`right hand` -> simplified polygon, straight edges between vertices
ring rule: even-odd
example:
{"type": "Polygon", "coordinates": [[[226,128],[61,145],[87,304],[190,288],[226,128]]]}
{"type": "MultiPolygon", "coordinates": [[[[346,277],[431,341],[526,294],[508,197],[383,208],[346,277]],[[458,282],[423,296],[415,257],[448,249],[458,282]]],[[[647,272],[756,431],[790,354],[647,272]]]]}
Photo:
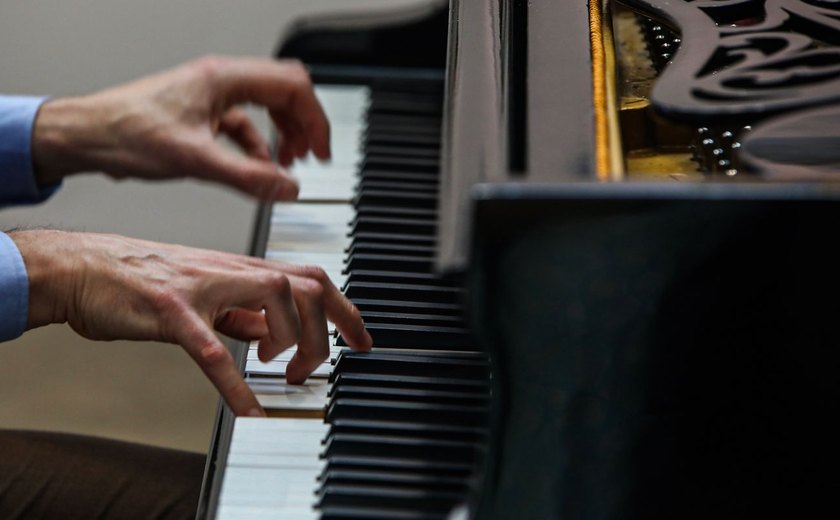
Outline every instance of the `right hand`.
{"type": "Polygon", "coordinates": [[[29,275],[30,295],[28,328],[66,321],[80,336],[100,340],[123,339],[161,341],[181,345],[209,378],[236,415],[264,415],[252,391],[244,381],[227,348],[220,342],[213,330],[244,341],[259,340],[259,358],[265,362],[296,343],[299,348],[286,369],[289,383],[301,384],[330,353],[326,320],[333,321],[354,350],[368,351],[373,343],[355,306],[340,293],[320,268],[295,266],[231,254],[137,240],[114,235],[38,230],[9,233],[21,251],[29,275]]]}

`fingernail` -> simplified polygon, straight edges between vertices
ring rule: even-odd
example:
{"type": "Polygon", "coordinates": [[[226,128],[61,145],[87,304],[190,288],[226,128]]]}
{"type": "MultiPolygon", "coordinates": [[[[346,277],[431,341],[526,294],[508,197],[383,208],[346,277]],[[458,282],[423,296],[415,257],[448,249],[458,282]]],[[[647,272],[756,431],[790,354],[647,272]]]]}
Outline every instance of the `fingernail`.
{"type": "Polygon", "coordinates": [[[252,408],[252,409],[248,411],[247,415],[251,417],[266,417],[266,415],[264,411],[260,408],[252,408]]]}

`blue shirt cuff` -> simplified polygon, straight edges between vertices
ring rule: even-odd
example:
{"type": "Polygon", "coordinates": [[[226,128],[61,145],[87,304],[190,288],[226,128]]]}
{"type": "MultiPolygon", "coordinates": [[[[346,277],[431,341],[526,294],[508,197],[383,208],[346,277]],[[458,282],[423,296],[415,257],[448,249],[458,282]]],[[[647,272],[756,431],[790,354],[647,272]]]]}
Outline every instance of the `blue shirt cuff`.
{"type": "Polygon", "coordinates": [[[0,342],[16,338],[25,331],[28,318],[29,283],[26,268],[21,253],[10,237],[4,233],[0,232],[0,342]]]}
{"type": "Polygon", "coordinates": [[[57,190],[61,183],[44,187],[38,186],[34,176],[32,156],[32,137],[35,119],[41,106],[47,98],[43,97],[15,96],[0,96],[0,204],[25,203],[36,203],[45,200],[57,190]]]}

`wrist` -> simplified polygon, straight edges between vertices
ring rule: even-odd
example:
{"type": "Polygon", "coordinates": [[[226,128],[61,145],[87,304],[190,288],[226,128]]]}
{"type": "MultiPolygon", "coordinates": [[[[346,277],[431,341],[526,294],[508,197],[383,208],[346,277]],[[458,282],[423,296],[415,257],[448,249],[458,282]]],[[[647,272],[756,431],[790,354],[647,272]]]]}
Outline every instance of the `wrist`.
{"type": "Polygon", "coordinates": [[[29,301],[27,330],[53,323],[67,322],[65,305],[67,288],[72,286],[72,274],[68,260],[73,260],[67,253],[59,250],[67,233],[53,230],[34,230],[32,231],[20,231],[8,233],[20,252],[26,268],[29,285],[29,301]]]}
{"type": "Polygon", "coordinates": [[[83,97],[54,99],[45,102],[39,111],[34,124],[32,142],[32,154],[35,177],[40,187],[56,183],[67,176],[91,169],[92,165],[86,156],[101,147],[96,136],[96,126],[93,120],[93,113],[83,97]]]}

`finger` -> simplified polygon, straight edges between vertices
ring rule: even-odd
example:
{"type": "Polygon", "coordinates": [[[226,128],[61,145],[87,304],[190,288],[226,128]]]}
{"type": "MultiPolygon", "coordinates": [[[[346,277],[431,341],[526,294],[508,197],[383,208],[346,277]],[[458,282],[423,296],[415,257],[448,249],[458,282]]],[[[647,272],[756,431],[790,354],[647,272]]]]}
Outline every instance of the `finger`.
{"type": "Polygon", "coordinates": [[[253,102],[266,107],[270,112],[284,113],[302,128],[315,155],[321,159],[328,159],[330,155],[329,140],[329,123],[320,102],[316,98],[308,72],[301,63],[293,60],[280,61],[264,59],[233,59],[227,60],[220,70],[220,85],[222,98],[231,100],[236,104],[244,102],[253,102]]]}
{"type": "Polygon", "coordinates": [[[226,184],[262,200],[278,201],[295,200],[299,192],[299,187],[296,179],[280,169],[273,163],[243,156],[214,142],[202,150],[203,163],[199,165],[199,169],[207,179],[226,184]]]}
{"type": "Polygon", "coordinates": [[[279,353],[298,342],[302,335],[303,324],[305,316],[303,312],[299,313],[296,299],[294,298],[289,278],[281,273],[272,273],[271,277],[263,285],[268,289],[268,293],[264,308],[265,312],[265,320],[269,330],[268,335],[261,340],[258,349],[259,359],[264,362],[274,358],[279,353]]]}
{"type": "Polygon", "coordinates": [[[358,309],[350,300],[346,298],[332,282],[322,268],[310,266],[283,266],[289,273],[315,281],[322,289],[323,295],[322,300],[326,316],[338,329],[351,348],[361,351],[368,351],[372,347],[373,341],[365,327],[364,322],[358,309]]]}
{"type": "Polygon", "coordinates": [[[273,120],[279,132],[278,161],[283,167],[289,167],[292,163],[294,159],[294,133],[291,126],[284,120],[280,119],[281,120],[273,120]]]}
{"type": "Polygon", "coordinates": [[[220,316],[216,321],[214,325],[215,329],[225,335],[240,340],[251,341],[266,337],[269,333],[264,314],[260,312],[243,309],[231,309],[220,316]]]}
{"type": "Polygon", "coordinates": [[[230,138],[235,142],[250,156],[258,159],[267,160],[271,159],[268,143],[267,143],[249,117],[243,111],[235,107],[230,109],[221,117],[220,122],[219,130],[230,138]]]}
{"type": "MultiPolygon", "coordinates": [[[[263,361],[269,360],[285,349],[295,344],[300,336],[301,325],[289,278],[284,273],[267,269],[256,269],[248,271],[238,270],[237,274],[223,277],[206,287],[205,291],[213,296],[207,312],[211,312],[216,302],[224,302],[224,306],[236,306],[240,316],[247,316],[248,311],[262,317],[264,328],[260,335],[262,348],[258,350],[263,361]]],[[[244,266],[239,262],[239,269],[244,266]]]]}
{"type": "Polygon", "coordinates": [[[216,388],[236,416],[264,416],[265,414],[250,388],[243,380],[230,352],[221,343],[206,324],[196,314],[188,314],[183,319],[177,334],[177,340],[193,359],[216,388]]]}
{"type": "Polygon", "coordinates": [[[283,127],[285,133],[288,137],[287,141],[287,145],[293,157],[304,158],[310,149],[309,139],[304,129],[291,117],[284,113],[271,112],[270,115],[274,123],[278,128],[283,127]]]}
{"type": "Polygon", "coordinates": [[[328,333],[326,326],[326,318],[323,306],[323,287],[315,281],[301,278],[296,284],[295,299],[301,315],[301,334],[297,350],[287,366],[286,373],[287,381],[291,384],[302,384],[306,379],[329,355],[328,333]]]}

